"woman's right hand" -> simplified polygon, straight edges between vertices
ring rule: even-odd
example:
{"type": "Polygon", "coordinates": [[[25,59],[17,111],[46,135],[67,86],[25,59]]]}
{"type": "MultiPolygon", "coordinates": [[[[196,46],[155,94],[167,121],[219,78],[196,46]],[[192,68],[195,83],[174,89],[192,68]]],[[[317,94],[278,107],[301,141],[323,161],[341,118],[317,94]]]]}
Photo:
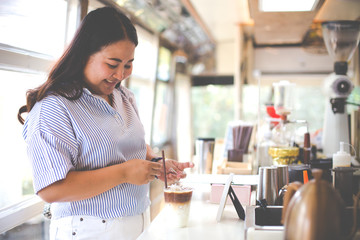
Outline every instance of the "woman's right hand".
{"type": "Polygon", "coordinates": [[[141,185],[146,184],[155,179],[155,176],[160,176],[161,172],[160,173],[162,165],[160,163],[148,161],[148,160],[137,159],[133,159],[125,162],[120,165],[126,165],[125,178],[125,182],[126,182],[137,185],[141,185]]]}

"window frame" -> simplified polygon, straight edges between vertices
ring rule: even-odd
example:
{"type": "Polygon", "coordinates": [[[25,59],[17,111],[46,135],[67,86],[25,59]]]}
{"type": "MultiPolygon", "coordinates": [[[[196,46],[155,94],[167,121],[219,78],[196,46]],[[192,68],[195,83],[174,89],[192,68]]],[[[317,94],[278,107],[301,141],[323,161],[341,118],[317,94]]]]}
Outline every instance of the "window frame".
{"type": "Polygon", "coordinates": [[[5,208],[1,209],[0,214],[0,234],[10,230],[17,226],[22,224],[34,217],[42,213],[44,208],[45,202],[40,199],[37,195],[33,195],[25,200],[21,201],[10,206],[5,208]]]}
{"type": "Polygon", "coordinates": [[[1,55],[0,64],[0,69],[3,70],[22,72],[29,73],[42,73],[47,72],[54,60],[52,56],[39,53],[4,44],[0,42],[0,57],[1,55]]]}
{"type": "Polygon", "coordinates": [[[174,70],[175,66],[173,49],[172,49],[162,42],[160,41],[158,48],[158,59],[156,67],[156,77],[155,81],[153,105],[152,118],[151,131],[150,136],[150,141],[151,145],[158,148],[162,148],[167,145],[171,145],[173,138],[174,132],[172,132],[174,120],[174,115],[169,112],[167,118],[169,125],[167,129],[167,134],[166,132],[167,137],[164,141],[157,143],[153,142],[155,132],[154,131],[155,124],[154,119],[155,119],[157,96],[159,84],[160,83],[164,84],[169,92],[170,97],[170,101],[168,103],[169,109],[173,109],[174,105],[174,76],[174,70]],[[161,48],[169,50],[171,55],[169,64],[170,68],[169,78],[165,80],[166,79],[159,79],[158,76],[160,60],[160,52],[161,48]]]}

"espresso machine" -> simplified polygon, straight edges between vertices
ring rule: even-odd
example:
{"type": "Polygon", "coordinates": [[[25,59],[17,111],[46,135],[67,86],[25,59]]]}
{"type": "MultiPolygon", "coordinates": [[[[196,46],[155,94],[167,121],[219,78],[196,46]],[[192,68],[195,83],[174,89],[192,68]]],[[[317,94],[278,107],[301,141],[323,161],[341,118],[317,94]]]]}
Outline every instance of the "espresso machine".
{"type": "Polygon", "coordinates": [[[351,59],[358,45],[360,37],[360,21],[349,21],[342,20],[338,21],[332,21],[322,22],[322,28],[324,41],[328,52],[334,61],[334,73],[332,73],[324,80],[324,89],[327,100],[325,112],[322,141],[323,152],[326,157],[330,157],[339,150],[339,143],[342,142],[349,143],[349,126],[348,115],[346,110],[347,98],[353,90],[354,86],[351,80],[347,75],[348,65],[349,60],[351,59]]]}

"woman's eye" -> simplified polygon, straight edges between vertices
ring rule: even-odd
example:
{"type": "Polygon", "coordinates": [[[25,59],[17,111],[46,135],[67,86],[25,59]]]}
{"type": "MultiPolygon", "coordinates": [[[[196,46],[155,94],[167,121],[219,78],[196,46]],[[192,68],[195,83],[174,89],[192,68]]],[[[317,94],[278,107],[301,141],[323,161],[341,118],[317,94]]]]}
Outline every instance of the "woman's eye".
{"type": "Polygon", "coordinates": [[[124,66],[126,69],[130,69],[131,67],[131,65],[126,65],[124,66]]]}
{"type": "Polygon", "coordinates": [[[112,69],[114,69],[118,66],[116,65],[106,64],[112,69]]]}

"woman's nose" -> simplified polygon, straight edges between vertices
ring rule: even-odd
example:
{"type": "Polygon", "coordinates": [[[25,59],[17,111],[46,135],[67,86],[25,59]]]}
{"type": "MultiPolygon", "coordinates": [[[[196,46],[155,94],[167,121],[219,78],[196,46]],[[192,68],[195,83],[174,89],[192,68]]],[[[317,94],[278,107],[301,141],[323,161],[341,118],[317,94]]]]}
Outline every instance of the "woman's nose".
{"type": "Polygon", "coordinates": [[[119,80],[122,80],[124,76],[124,68],[120,67],[114,72],[113,77],[114,77],[119,80]]]}

